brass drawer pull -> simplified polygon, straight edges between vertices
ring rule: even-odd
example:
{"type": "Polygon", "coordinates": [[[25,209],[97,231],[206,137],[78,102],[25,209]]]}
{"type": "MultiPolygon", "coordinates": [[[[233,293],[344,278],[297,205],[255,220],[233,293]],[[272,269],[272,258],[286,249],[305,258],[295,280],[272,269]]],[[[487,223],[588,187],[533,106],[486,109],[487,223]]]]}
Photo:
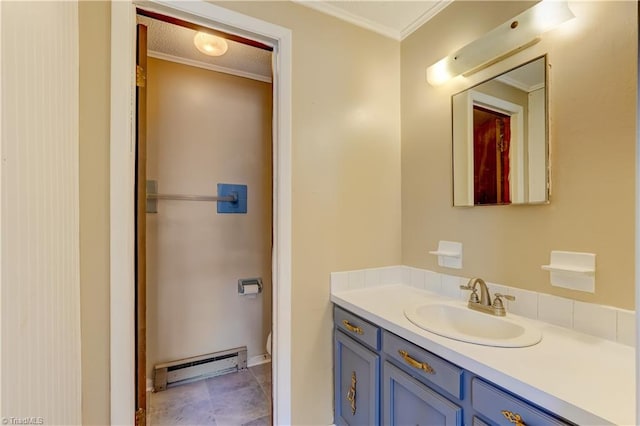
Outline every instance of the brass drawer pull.
{"type": "Polygon", "coordinates": [[[348,320],[344,319],[342,322],[345,327],[351,332],[361,335],[365,334],[364,333],[363,330],[359,327],[351,325],[348,320]]]}
{"type": "Polygon", "coordinates": [[[417,369],[423,370],[427,373],[431,374],[435,374],[435,370],[426,362],[420,362],[416,360],[409,355],[407,351],[403,350],[398,350],[399,355],[400,354],[407,364],[417,369]]]}
{"type": "Polygon", "coordinates": [[[515,424],[517,426],[526,426],[525,422],[523,421],[521,416],[519,414],[511,412],[507,410],[502,410],[501,412],[506,419],[511,423],[515,424]]]}
{"type": "Polygon", "coordinates": [[[351,385],[347,393],[346,399],[350,402],[351,409],[352,411],[352,415],[356,414],[356,375],[355,371],[352,372],[351,381],[351,385]]]}

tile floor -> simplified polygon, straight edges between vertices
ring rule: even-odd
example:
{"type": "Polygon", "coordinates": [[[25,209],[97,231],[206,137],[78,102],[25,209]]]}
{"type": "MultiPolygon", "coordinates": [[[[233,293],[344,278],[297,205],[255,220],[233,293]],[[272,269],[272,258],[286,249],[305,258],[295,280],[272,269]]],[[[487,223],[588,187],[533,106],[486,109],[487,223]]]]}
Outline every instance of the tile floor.
{"type": "Polygon", "coordinates": [[[270,426],[272,409],[271,398],[271,362],[251,367],[245,370],[174,387],[150,395],[149,408],[149,421],[151,426],[172,425],[185,425],[194,426],[205,425],[228,426],[270,426]]]}

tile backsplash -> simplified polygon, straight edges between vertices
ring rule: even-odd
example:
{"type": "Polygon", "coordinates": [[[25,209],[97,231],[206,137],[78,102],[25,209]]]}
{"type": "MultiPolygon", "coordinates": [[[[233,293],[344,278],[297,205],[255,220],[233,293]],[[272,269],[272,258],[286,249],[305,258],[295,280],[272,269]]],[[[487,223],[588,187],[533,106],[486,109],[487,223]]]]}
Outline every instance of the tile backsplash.
{"type": "MultiPolygon", "coordinates": [[[[492,295],[497,292],[514,296],[516,301],[505,301],[508,312],[549,323],[630,346],[635,346],[635,312],[603,305],[592,304],[488,282],[487,284],[492,295]]],[[[383,285],[402,284],[464,300],[468,299],[468,291],[460,289],[460,285],[466,284],[470,278],[455,276],[407,266],[393,266],[379,268],[331,273],[331,292],[339,292],[379,286],[383,285]]]]}

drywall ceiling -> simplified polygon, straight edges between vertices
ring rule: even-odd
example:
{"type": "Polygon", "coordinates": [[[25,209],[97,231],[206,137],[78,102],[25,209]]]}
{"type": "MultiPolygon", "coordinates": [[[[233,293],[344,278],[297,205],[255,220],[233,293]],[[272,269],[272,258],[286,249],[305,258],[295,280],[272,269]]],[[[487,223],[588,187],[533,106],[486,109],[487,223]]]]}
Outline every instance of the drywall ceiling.
{"type": "Polygon", "coordinates": [[[358,0],[336,1],[302,0],[291,0],[297,3],[322,12],[397,40],[401,40],[409,35],[450,4],[454,0],[422,0],[408,1],[398,0],[378,1],[358,0]]]}
{"type": "Polygon", "coordinates": [[[224,55],[216,57],[208,56],[198,51],[193,42],[196,31],[191,29],[143,16],[138,15],[137,19],[139,23],[147,26],[148,52],[149,56],[212,70],[254,79],[260,81],[271,82],[272,70],[272,56],[271,52],[227,39],[228,49],[224,55]]]}

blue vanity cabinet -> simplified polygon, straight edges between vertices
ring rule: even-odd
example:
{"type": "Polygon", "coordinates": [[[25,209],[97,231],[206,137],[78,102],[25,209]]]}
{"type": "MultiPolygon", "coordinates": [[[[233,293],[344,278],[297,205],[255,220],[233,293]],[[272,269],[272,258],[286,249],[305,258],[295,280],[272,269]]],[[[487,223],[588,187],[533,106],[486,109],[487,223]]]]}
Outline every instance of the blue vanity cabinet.
{"type": "Polygon", "coordinates": [[[576,425],[501,388],[431,352],[335,305],[334,310],[334,377],[335,411],[334,423],[338,425],[387,426],[423,425],[424,426],[574,426],[576,425]]]}
{"type": "Polygon", "coordinates": [[[334,423],[339,426],[345,425],[354,426],[375,426],[380,424],[380,356],[377,352],[380,348],[380,328],[349,312],[335,306],[334,311],[334,382],[335,404],[334,423]]]}
{"type": "Polygon", "coordinates": [[[462,408],[452,402],[421,382],[412,377],[386,360],[383,369],[383,424],[391,426],[404,426],[408,425],[425,426],[439,425],[444,426],[459,426],[463,425],[462,408]]]}

